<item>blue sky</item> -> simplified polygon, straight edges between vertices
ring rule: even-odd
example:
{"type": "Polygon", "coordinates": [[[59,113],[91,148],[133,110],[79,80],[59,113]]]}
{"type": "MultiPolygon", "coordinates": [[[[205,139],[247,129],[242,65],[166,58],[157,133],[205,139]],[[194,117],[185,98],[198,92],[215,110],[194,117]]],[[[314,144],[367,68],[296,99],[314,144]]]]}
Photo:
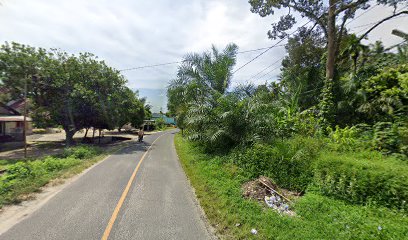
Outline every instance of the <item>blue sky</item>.
{"type": "MultiPolygon", "coordinates": [[[[46,48],[59,48],[71,53],[92,52],[117,69],[123,69],[146,65],[178,61],[188,52],[201,52],[210,48],[212,43],[221,48],[232,41],[239,46],[241,51],[271,46],[276,42],[268,39],[266,34],[272,22],[277,20],[282,12],[263,18],[250,12],[250,6],[246,0],[193,0],[189,1],[173,0],[140,1],[136,0],[109,1],[105,0],[61,0],[57,1],[45,0],[0,0],[0,42],[13,41],[46,48]]],[[[128,80],[128,86],[134,89],[140,89],[140,96],[147,96],[155,111],[165,110],[165,88],[170,80],[175,77],[177,65],[163,66],[122,72],[128,80]]],[[[284,46],[273,49],[234,75],[232,84],[236,85],[247,81],[249,77],[284,56],[284,46]]],[[[401,39],[389,33],[395,28],[408,32],[408,18],[399,18],[388,22],[369,34],[370,41],[381,40],[388,46],[401,42],[401,39]]],[[[392,13],[392,9],[376,7],[348,25],[354,31],[359,31],[369,27],[358,27],[376,21],[392,13]]],[[[278,66],[274,71],[254,82],[257,84],[275,81],[280,70],[278,66]]],[[[238,55],[237,67],[254,57],[257,52],[238,55]]],[[[301,25],[308,20],[299,18],[298,24],[301,25]]]]}

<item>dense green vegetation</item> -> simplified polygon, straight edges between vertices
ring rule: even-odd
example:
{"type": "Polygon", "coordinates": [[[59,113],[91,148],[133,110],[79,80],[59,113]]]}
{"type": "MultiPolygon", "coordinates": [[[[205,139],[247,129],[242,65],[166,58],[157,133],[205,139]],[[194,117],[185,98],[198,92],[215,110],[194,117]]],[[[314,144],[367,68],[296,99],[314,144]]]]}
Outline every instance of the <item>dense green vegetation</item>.
{"type": "MultiPolygon", "coordinates": [[[[257,169],[250,170],[244,167],[238,167],[233,162],[236,157],[235,153],[222,156],[206,154],[203,148],[184,138],[179,134],[175,140],[176,148],[181,162],[194,188],[201,205],[204,209],[210,222],[225,239],[406,239],[408,235],[408,219],[405,213],[377,206],[352,204],[348,202],[325,196],[314,190],[308,191],[292,205],[297,215],[293,217],[282,215],[260,204],[254,200],[247,200],[242,197],[241,185],[252,178],[251,174],[257,169]],[[250,232],[252,228],[258,229],[258,234],[253,236],[250,232]]],[[[300,140],[294,140],[293,147],[300,140]]],[[[372,190],[383,191],[381,188],[372,190]]],[[[309,177],[307,181],[312,181],[309,177]]],[[[263,154],[262,150],[259,154],[263,154]]]]}
{"type": "Polygon", "coordinates": [[[100,147],[79,146],[64,149],[63,153],[55,156],[48,156],[42,159],[24,160],[0,160],[0,170],[6,170],[0,177],[0,208],[4,205],[18,202],[24,199],[25,195],[26,195],[39,190],[43,186],[55,178],[62,177],[81,172],[84,169],[90,166],[102,158],[104,152],[100,147]]]}
{"type": "Polygon", "coordinates": [[[145,99],[139,99],[138,93],[134,92],[125,85],[127,81],[118,70],[111,68],[103,61],[98,60],[95,56],[89,53],[81,53],[76,56],[54,49],[48,50],[15,43],[6,43],[0,47],[0,87],[8,93],[0,95],[0,101],[7,101],[21,98],[27,87],[27,95],[30,105],[28,110],[36,126],[40,128],[54,126],[61,126],[65,130],[67,143],[72,143],[74,134],[83,128],[108,129],[120,128],[125,124],[130,123],[137,128],[143,122],[144,117],[149,114],[149,107],[145,105],[145,99]]]}
{"type": "MultiPolygon", "coordinates": [[[[276,81],[262,85],[245,84],[234,88],[230,87],[238,46],[231,44],[221,51],[214,47],[208,52],[187,55],[179,67],[176,78],[171,81],[168,88],[169,112],[176,116],[184,139],[177,138],[178,150],[188,174],[198,191],[207,213],[220,232],[231,238],[247,238],[251,227],[263,228],[262,238],[305,239],[338,239],[407,238],[407,230],[399,224],[405,221],[408,208],[408,43],[404,41],[397,45],[386,48],[379,42],[367,45],[360,43],[367,35],[350,34],[344,25],[359,8],[366,8],[367,1],[360,1],[350,5],[343,1],[325,8],[321,1],[309,2],[293,1],[255,0],[250,2],[253,11],[263,16],[273,14],[276,8],[287,7],[299,12],[316,23],[314,28],[304,26],[291,36],[285,32],[293,26],[294,20],[290,14],[274,24],[269,37],[288,37],[287,54],[282,62],[281,74],[276,81]],[[289,218],[273,214],[251,201],[242,199],[240,187],[244,182],[263,176],[269,176],[279,187],[301,193],[302,197],[295,202],[294,207],[300,218],[289,218]],[[392,233],[376,229],[385,222],[394,229],[392,233]],[[244,231],[234,227],[234,220],[248,223],[244,231]],[[324,21],[313,19],[321,15],[324,21]],[[343,18],[335,17],[344,13],[343,18]],[[347,221],[353,222],[352,228],[347,221]]],[[[396,14],[403,14],[407,11],[397,12],[399,6],[396,1],[396,14]]],[[[379,4],[394,4],[389,1],[383,1],[379,4]]]]}
{"type": "Polygon", "coordinates": [[[164,130],[166,127],[166,123],[164,119],[162,118],[158,118],[155,122],[155,127],[159,130],[164,130]]]}

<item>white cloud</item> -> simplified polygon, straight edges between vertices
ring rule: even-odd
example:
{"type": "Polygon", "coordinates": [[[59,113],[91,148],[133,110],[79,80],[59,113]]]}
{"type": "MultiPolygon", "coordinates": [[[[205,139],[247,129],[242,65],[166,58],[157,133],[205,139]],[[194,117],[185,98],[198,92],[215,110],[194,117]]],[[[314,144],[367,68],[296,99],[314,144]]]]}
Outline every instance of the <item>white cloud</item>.
{"type": "MultiPolygon", "coordinates": [[[[188,52],[195,51],[200,52],[209,49],[212,43],[221,48],[233,41],[239,46],[241,51],[273,45],[276,41],[268,39],[266,33],[270,28],[270,24],[278,19],[279,14],[263,18],[250,12],[250,7],[247,1],[225,0],[197,0],[193,1],[171,0],[144,1],[72,0],[57,1],[45,0],[2,0],[0,7],[0,42],[14,41],[47,48],[60,48],[71,53],[87,51],[93,53],[106,61],[115,68],[122,69],[158,63],[178,61],[188,52]]],[[[176,76],[177,65],[164,66],[123,72],[129,81],[128,85],[133,88],[161,89],[167,87],[167,82],[176,76]]],[[[285,55],[284,47],[274,48],[234,75],[233,84],[246,82],[248,78],[285,55]]],[[[398,43],[401,39],[389,33],[395,28],[408,32],[407,18],[399,18],[386,23],[369,35],[370,41],[381,40],[388,46],[398,43]]],[[[376,8],[347,26],[352,28],[376,21],[391,13],[390,9],[376,8]]],[[[238,55],[237,67],[239,67],[260,52],[252,52],[238,55]]],[[[254,82],[258,84],[276,79],[280,67],[254,82]]],[[[298,19],[300,25],[306,19],[298,19]]]]}

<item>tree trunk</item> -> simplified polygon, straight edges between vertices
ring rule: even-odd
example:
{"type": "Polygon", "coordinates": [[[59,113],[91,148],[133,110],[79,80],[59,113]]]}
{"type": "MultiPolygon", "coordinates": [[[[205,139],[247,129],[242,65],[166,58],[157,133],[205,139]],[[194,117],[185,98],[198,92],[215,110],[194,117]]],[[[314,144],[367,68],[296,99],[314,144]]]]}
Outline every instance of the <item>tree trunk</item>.
{"type": "Polygon", "coordinates": [[[329,9],[327,21],[328,35],[327,50],[326,73],[321,99],[319,103],[319,124],[323,130],[332,124],[334,119],[334,109],[335,105],[333,99],[333,85],[335,69],[336,42],[336,32],[335,25],[336,17],[335,12],[336,8],[335,3],[338,0],[330,0],[329,3],[330,4],[329,9]]]}
{"type": "Polygon", "coordinates": [[[326,81],[333,81],[334,76],[335,64],[336,42],[336,31],[335,27],[336,17],[335,12],[336,8],[335,4],[336,0],[330,0],[329,2],[330,6],[329,9],[327,22],[328,32],[327,54],[326,69],[326,81]]]}
{"type": "Polygon", "coordinates": [[[75,129],[65,128],[64,128],[66,135],[66,146],[68,147],[74,144],[73,136],[75,135],[76,131],[75,129]]]}
{"type": "Polygon", "coordinates": [[[101,141],[101,129],[97,129],[99,130],[98,143],[99,145],[101,141]]]}
{"type": "Polygon", "coordinates": [[[86,128],[86,131],[84,137],[85,139],[87,136],[87,135],[89,128],[86,128]]]}
{"type": "Polygon", "coordinates": [[[95,132],[95,128],[93,126],[93,131],[92,142],[94,142],[95,132]]]}

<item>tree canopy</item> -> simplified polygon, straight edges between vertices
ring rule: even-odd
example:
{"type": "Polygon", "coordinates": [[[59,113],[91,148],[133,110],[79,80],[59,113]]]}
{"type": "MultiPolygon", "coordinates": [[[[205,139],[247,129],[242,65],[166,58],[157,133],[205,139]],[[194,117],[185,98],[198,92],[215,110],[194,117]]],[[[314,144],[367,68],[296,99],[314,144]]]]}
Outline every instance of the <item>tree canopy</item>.
{"type": "Polygon", "coordinates": [[[126,80],[119,71],[110,67],[103,61],[99,60],[93,55],[89,53],[81,53],[77,56],[58,50],[46,50],[16,43],[6,43],[0,47],[0,73],[1,85],[11,91],[10,98],[18,98],[23,94],[24,84],[27,83],[28,89],[28,96],[33,106],[32,110],[34,121],[44,126],[61,125],[65,131],[68,144],[72,143],[72,136],[79,130],[83,128],[112,129],[122,126],[127,123],[131,123],[138,127],[142,122],[145,115],[144,104],[138,99],[138,95],[126,86],[126,80]]]}
{"type": "MultiPolygon", "coordinates": [[[[357,47],[359,42],[370,32],[381,24],[400,15],[408,14],[408,10],[403,10],[406,6],[402,7],[406,1],[402,0],[379,0],[375,1],[365,0],[359,0],[355,1],[349,0],[333,0],[325,1],[321,0],[315,1],[293,0],[249,0],[251,7],[251,11],[258,14],[263,17],[270,15],[274,15],[276,10],[284,8],[288,11],[278,22],[272,24],[272,28],[268,33],[269,38],[273,39],[280,38],[285,38],[291,36],[288,32],[297,22],[294,12],[299,13],[301,17],[309,19],[309,21],[301,27],[305,27],[308,23],[312,23],[310,30],[316,29],[321,33],[321,37],[326,40],[325,49],[325,77],[324,86],[326,89],[321,92],[321,100],[324,104],[320,104],[321,116],[321,120],[329,124],[333,123],[330,116],[331,112],[326,110],[336,108],[336,100],[333,96],[333,92],[336,85],[335,81],[339,79],[339,75],[336,76],[336,64],[339,60],[341,44],[348,33],[347,26],[347,22],[355,17],[358,10],[366,10],[371,7],[374,3],[384,6],[390,6],[394,8],[393,14],[380,20],[364,33],[355,37],[353,46],[357,47]]],[[[354,51],[354,58],[357,53],[355,48],[350,50],[354,51]]]]}

